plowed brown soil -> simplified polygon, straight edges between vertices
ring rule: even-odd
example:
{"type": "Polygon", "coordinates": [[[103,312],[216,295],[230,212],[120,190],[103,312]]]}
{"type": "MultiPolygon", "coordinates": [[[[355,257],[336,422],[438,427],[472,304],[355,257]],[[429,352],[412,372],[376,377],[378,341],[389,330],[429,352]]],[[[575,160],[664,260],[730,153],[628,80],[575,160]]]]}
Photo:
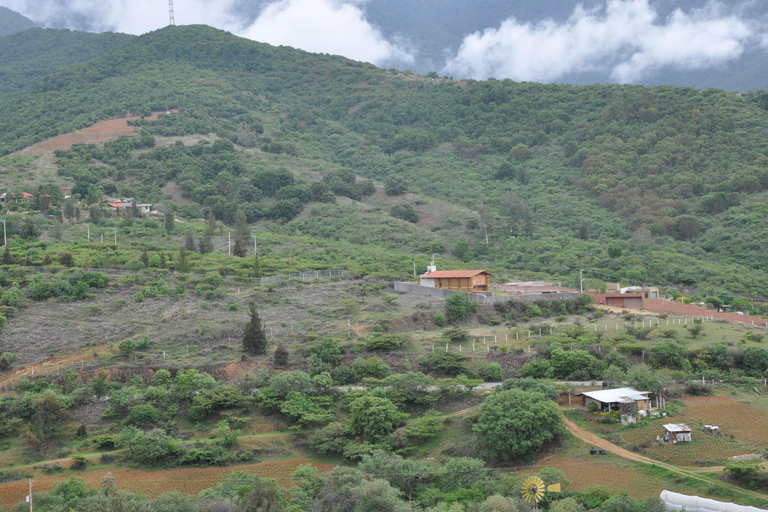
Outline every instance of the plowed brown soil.
{"type": "MultiPolygon", "coordinates": [[[[118,469],[90,471],[76,475],[94,487],[100,487],[102,479],[109,473],[116,477],[118,488],[155,497],[165,492],[176,491],[195,496],[202,490],[214,486],[228,473],[236,471],[245,471],[261,477],[277,478],[283,487],[291,487],[290,475],[302,464],[308,464],[309,461],[299,458],[280,461],[273,461],[223,468],[196,468],[152,471],[135,469],[118,469]]],[[[7,510],[17,503],[24,500],[28,493],[28,480],[20,480],[0,485],[0,505],[7,510]]],[[[33,492],[49,491],[58,483],[69,478],[69,471],[67,475],[42,476],[33,480],[33,492]]],[[[311,462],[322,474],[331,471],[336,465],[311,462]]]]}
{"type": "MultiPolygon", "coordinates": [[[[98,144],[117,139],[121,136],[129,135],[133,133],[136,128],[128,125],[127,121],[140,119],[140,116],[133,116],[103,121],[82,129],[75,132],[64,134],[51,138],[25,149],[24,152],[39,153],[51,152],[57,150],[65,150],[70,149],[73,144],[82,143],[93,143],[98,144]]],[[[162,112],[154,112],[151,116],[144,118],[148,120],[156,120],[162,112]]],[[[170,112],[176,113],[178,111],[174,110],[170,112]]]]}

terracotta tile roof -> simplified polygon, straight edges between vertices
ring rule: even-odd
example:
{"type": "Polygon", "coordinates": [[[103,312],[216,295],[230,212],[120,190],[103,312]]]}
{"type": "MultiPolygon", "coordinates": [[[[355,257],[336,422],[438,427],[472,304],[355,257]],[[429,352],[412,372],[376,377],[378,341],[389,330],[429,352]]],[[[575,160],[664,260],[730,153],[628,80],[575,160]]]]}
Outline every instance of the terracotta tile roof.
{"type": "Polygon", "coordinates": [[[468,278],[473,277],[480,274],[485,274],[490,275],[489,273],[483,270],[456,270],[454,271],[437,271],[426,274],[420,277],[427,279],[442,278],[468,278]]]}

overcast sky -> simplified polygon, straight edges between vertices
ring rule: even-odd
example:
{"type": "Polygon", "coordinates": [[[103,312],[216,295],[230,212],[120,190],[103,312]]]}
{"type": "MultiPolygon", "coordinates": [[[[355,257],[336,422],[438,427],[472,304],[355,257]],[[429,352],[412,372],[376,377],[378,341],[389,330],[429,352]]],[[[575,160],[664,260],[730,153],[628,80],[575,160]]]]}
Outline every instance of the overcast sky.
{"type": "MultiPolygon", "coordinates": [[[[728,63],[750,49],[768,50],[768,29],[743,15],[726,13],[722,5],[714,2],[699,10],[676,11],[666,18],[661,18],[647,0],[608,0],[593,11],[577,6],[566,21],[540,20],[525,22],[510,17],[480,32],[465,35],[459,50],[453,50],[440,71],[456,77],[489,78],[511,78],[516,80],[550,82],[570,73],[586,71],[607,72],[615,82],[636,83],[659,68],[701,69],[728,63]]],[[[262,0],[263,7],[256,19],[240,16],[237,0],[174,0],[177,25],[205,23],[257,41],[300,48],[308,51],[336,54],[385,66],[398,64],[404,68],[418,57],[418,52],[408,41],[388,40],[366,17],[364,0],[262,0]]],[[[101,31],[108,30],[139,34],[160,28],[168,24],[167,0],[0,0],[0,4],[20,12],[41,25],[101,31]]]]}

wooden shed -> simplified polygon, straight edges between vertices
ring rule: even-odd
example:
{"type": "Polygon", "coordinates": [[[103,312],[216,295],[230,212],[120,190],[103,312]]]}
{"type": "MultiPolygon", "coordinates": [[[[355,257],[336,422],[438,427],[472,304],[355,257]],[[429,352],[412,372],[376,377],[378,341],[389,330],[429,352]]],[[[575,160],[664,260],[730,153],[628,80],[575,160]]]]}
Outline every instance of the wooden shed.
{"type": "Polygon", "coordinates": [[[454,271],[435,271],[425,274],[420,277],[420,282],[421,286],[431,287],[466,292],[484,292],[490,290],[490,274],[483,270],[458,270],[454,271]]]}

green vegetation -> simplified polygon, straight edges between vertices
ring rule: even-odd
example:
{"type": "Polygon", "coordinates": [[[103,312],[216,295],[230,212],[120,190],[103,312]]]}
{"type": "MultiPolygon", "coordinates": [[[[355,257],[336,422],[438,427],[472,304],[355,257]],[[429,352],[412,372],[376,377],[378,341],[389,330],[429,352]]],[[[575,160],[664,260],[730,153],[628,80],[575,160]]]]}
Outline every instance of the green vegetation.
{"type": "MultiPolygon", "coordinates": [[[[210,510],[518,510],[521,475],[492,469],[570,449],[555,400],[572,390],[549,379],[630,385],[651,393],[709,395],[713,379],[740,389],[757,389],[768,373],[768,356],[761,328],[606,313],[587,294],[571,300],[512,301],[481,305],[458,293],[443,299],[393,292],[390,282],[411,277],[433,254],[439,268],[486,268],[498,282],[523,276],[577,284],[578,269],[587,269],[587,285],[657,283],[667,296],[756,314],[765,312],[764,229],[767,116],[762,93],[739,95],[665,87],[544,85],[426,78],[349,61],[246,41],[207,27],[170,27],[136,38],[109,37],[115,48],[54,73],[0,99],[0,177],[11,200],[1,209],[9,236],[0,264],[1,378],[7,391],[0,402],[0,460],[29,463],[72,456],[82,472],[99,463],[161,469],[249,464],[300,457],[340,466],[325,476],[304,465],[293,475],[289,492],[268,481],[234,474],[199,496],[210,510]],[[33,143],[127,113],[144,116],[130,123],[142,131],[101,144],[76,144],[49,157],[13,153],[33,143]],[[347,270],[344,276],[274,277],[314,269],[347,270]],[[484,382],[502,383],[486,398],[474,391],[484,382]],[[140,215],[142,203],[150,203],[166,217],[140,215]],[[113,213],[105,195],[131,203],[113,213]],[[35,373],[9,373],[36,363],[35,373]]],[[[39,510],[115,508],[114,497],[150,509],[150,501],[105,484],[100,492],[70,478],[36,501],[39,510]]],[[[550,510],[656,510],[629,497],[566,492],[545,505],[550,510]]],[[[40,59],[40,67],[53,66],[37,46],[8,56],[8,68],[40,59]]],[[[158,498],[154,509],[203,507],[194,499],[175,495],[158,498]]],[[[618,414],[595,415],[605,428],[617,428],[618,414]]],[[[730,474],[751,486],[755,476],[734,466],[730,474]]],[[[59,37],[56,32],[34,31],[42,42],[59,37]]],[[[565,483],[564,475],[550,471],[542,476],[565,483]]]]}

